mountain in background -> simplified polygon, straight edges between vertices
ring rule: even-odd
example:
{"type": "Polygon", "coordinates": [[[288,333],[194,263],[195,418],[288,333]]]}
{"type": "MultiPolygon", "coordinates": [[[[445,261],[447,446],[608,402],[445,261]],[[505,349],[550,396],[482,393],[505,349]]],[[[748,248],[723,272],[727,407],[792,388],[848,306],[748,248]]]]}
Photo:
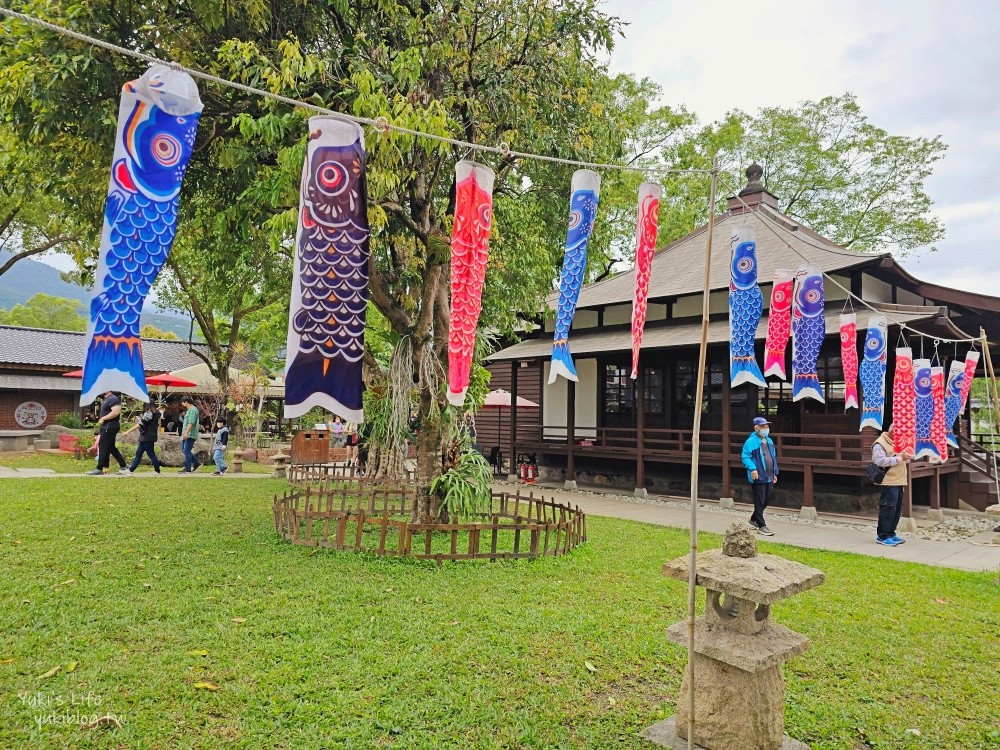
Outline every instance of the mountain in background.
{"type": "MultiPolygon", "coordinates": [[[[59,270],[44,263],[29,258],[18,261],[7,272],[0,276],[0,309],[9,310],[18,304],[24,304],[35,295],[41,293],[80,301],[84,312],[91,299],[91,290],[63,279],[59,270]]],[[[151,310],[142,312],[141,325],[152,325],[162,330],[176,334],[180,340],[188,340],[191,329],[191,319],[172,313],[158,311],[153,305],[151,310]]],[[[0,265],[10,257],[10,252],[0,251],[0,265]]],[[[195,340],[199,340],[201,336],[196,326],[194,333],[195,340]]]]}

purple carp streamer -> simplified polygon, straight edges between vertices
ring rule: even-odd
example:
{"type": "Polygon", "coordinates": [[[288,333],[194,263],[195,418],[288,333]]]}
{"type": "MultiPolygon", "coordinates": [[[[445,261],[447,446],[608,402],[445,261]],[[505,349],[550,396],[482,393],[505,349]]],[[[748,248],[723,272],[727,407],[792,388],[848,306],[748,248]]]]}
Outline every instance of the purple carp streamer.
{"type": "Polygon", "coordinates": [[[731,280],[729,293],[731,386],[735,387],[748,383],[763,387],[767,384],[756,359],[755,346],[756,332],[763,313],[763,296],[758,283],[758,267],[754,227],[744,225],[736,228],[731,238],[732,251],[731,258],[731,280]]]}
{"type": "Polygon", "coordinates": [[[176,231],[179,195],[185,170],[191,155],[202,105],[195,82],[188,74],[155,64],[138,79],[123,86],[93,297],[90,305],[80,405],[86,405],[110,389],[144,401],[148,399],[141,349],[140,318],[145,298],[168,256],[176,231]]]}
{"type": "Polygon", "coordinates": [[[813,265],[804,265],[797,273],[794,287],[792,321],[791,325],[793,341],[793,377],[792,382],[793,402],[805,398],[812,398],[824,404],[825,396],[817,372],[818,356],[826,334],[824,286],[822,273],[818,267],[813,265]]]}
{"type": "Polygon", "coordinates": [[[300,206],[287,342],[285,417],[298,417],[317,405],[348,421],[363,422],[362,390],[362,365],[369,276],[368,271],[370,230],[367,213],[364,136],[360,127],[347,121],[321,116],[309,119],[309,137],[301,184],[300,206]]]}
{"type": "Polygon", "coordinates": [[[569,335],[587,264],[587,246],[594,226],[598,204],[601,180],[597,173],[590,170],[581,169],[574,172],[571,185],[570,218],[560,282],[560,290],[548,384],[554,383],[558,375],[575,382],[578,378],[568,343],[569,335]]]}

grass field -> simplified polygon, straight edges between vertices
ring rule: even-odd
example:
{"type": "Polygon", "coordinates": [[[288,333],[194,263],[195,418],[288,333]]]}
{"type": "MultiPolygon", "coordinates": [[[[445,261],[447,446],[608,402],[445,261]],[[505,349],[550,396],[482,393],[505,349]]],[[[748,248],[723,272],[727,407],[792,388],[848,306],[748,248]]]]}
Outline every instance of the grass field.
{"type": "MultiPolygon", "coordinates": [[[[0,496],[0,748],[271,748],[645,748],[638,731],[672,713],[686,654],[665,640],[664,627],[684,617],[686,589],[659,572],[663,561],[685,553],[687,532],[600,518],[588,519],[589,542],[567,557],[526,562],[435,565],[294,547],[274,535],[270,499],[284,484],[271,479],[193,481],[167,478],[157,482],[71,478],[2,480],[0,496]],[[76,717],[119,716],[122,728],[81,730],[76,717]]],[[[862,741],[875,750],[983,749],[999,747],[1000,613],[995,576],[764,544],[765,548],[826,571],[827,584],[775,607],[775,619],[812,637],[813,649],[787,664],[786,731],[820,750],[854,750],[862,741]]],[[[720,539],[706,534],[702,548],[718,546],[720,539]]]]}

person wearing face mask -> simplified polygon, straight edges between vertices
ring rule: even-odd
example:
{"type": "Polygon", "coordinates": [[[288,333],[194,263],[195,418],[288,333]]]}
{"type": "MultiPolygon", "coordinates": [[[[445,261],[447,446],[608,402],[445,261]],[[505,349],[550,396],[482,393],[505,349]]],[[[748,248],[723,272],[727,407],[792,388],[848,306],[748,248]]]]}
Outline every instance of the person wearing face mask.
{"type": "Polygon", "coordinates": [[[767,527],[764,517],[764,511],[770,503],[779,472],[774,444],[769,436],[769,422],[765,417],[759,416],[753,419],[753,431],[745,442],[742,451],[742,463],[746,468],[751,486],[754,504],[754,511],[749,522],[760,534],[770,536],[775,533],[767,527]]]}

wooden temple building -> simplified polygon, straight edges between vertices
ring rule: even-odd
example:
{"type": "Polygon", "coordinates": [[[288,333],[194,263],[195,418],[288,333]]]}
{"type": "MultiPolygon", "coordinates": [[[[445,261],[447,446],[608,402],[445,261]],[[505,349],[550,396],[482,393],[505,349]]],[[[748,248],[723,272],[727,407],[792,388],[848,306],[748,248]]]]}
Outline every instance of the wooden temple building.
{"type": "MultiPolygon", "coordinates": [[[[895,352],[903,325],[933,338],[908,337],[915,357],[934,355],[934,339],[973,338],[984,328],[991,343],[1000,342],[1000,298],[956,290],[913,278],[888,253],[866,254],[850,251],[797,223],[778,210],[778,200],[759,183],[759,168],[750,167],[747,187],[729,201],[729,210],[716,219],[712,250],[709,343],[704,400],[695,404],[707,225],[657,251],[653,262],[639,379],[631,380],[631,319],[634,270],[583,287],[569,341],[579,377],[577,384],[560,378],[548,386],[554,312],[524,340],[489,357],[493,386],[537,403],[540,408],[508,410],[500,416],[482,412],[477,422],[480,445],[487,451],[496,446],[509,458],[533,454],[544,476],[625,488],[688,495],[694,409],[702,409],[701,497],[750,497],[739,453],[756,415],[769,417],[782,475],[776,491],[778,505],[804,508],[803,512],[875,512],[877,492],[864,478],[876,430],[859,431],[860,412],[846,409],[838,324],[850,291],[889,319],[885,425],[891,421],[891,394],[895,352]],[[827,338],[819,355],[818,374],[825,390],[825,404],[810,399],[793,402],[790,383],[770,378],[766,389],[750,385],[730,388],[728,303],[731,234],[742,224],[755,229],[760,285],[767,306],[775,268],[797,269],[808,261],[830,276],[824,283],[827,338]]],[[[904,512],[909,517],[912,501],[939,512],[942,507],[980,510],[997,501],[990,448],[976,442],[966,413],[960,423],[960,446],[944,463],[912,462],[904,512]]],[[[954,356],[964,359],[970,345],[940,344],[937,353],[945,368],[954,356]]],[[[855,303],[860,349],[872,311],[855,303]]],[[[757,358],[762,364],[767,309],[757,331],[757,358]]],[[[1000,361],[1000,348],[991,348],[994,362],[1000,361]]],[[[787,353],[790,378],[791,341],[787,353]]]]}

